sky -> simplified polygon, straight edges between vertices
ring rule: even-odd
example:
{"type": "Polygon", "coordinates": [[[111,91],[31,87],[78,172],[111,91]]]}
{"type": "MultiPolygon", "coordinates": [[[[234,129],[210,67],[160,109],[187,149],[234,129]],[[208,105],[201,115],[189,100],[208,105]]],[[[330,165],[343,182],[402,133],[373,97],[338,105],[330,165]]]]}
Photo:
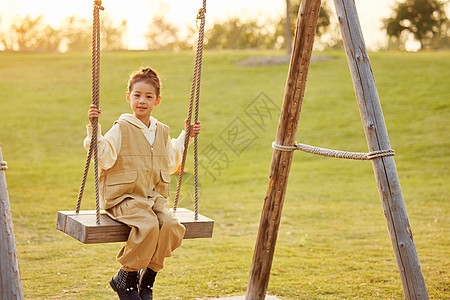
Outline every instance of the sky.
{"type": "MultiPolygon", "coordinates": [[[[148,30],[148,25],[151,21],[152,16],[163,13],[167,19],[181,27],[192,27],[198,10],[202,5],[202,0],[133,0],[129,1],[117,0],[103,0],[104,9],[118,24],[125,19],[128,24],[127,42],[130,49],[143,49],[146,45],[145,34],[148,30]]],[[[57,28],[61,22],[66,16],[76,15],[80,17],[91,19],[93,0],[0,0],[0,26],[4,31],[15,16],[24,16],[29,15],[34,16],[45,15],[45,22],[57,28]]],[[[232,17],[250,18],[254,19],[263,18],[279,18],[284,15],[285,7],[285,0],[228,0],[224,1],[212,0],[207,0],[207,8],[206,21],[207,27],[213,23],[232,17]]],[[[382,19],[389,16],[394,0],[355,0],[364,37],[368,48],[375,51],[387,40],[385,34],[381,29],[382,19]]],[[[326,0],[330,3],[334,14],[334,7],[331,0],[326,0]]]]}

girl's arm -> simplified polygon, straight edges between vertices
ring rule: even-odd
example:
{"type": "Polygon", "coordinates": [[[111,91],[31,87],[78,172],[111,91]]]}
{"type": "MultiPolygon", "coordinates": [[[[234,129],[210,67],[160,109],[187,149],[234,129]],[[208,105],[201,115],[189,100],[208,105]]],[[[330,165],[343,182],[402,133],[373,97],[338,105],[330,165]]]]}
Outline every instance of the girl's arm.
{"type": "Polygon", "coordinates": [[[175,138],[171,139],[169,135],[169,137],[167,142],[166,149],[168,149],[169,170],[170,174],[173,174],[179,167],[182,161],[183,152],[184,150],[184,144],[186,131],[185,133],[184,129],[176,139],[175,138]]]}
{"type": "MultiPolygon", "coordinates": [[[[101,134],[101,127],[98,123],[98,133],[97,137],[98,153],[98,157],[99,167],[102,169],[108,169],[112,167],[115,163],[121,146],[121,133],[119,125],[115,124],[103,137],[101,134]]],[[[95,105],[91,105],[88,114],[90,123],[87,127],[87,136],[84,141],[84,146],[86,150],[89,150],[92,138],[93,131],[92,122],[93,118],[98,117],[102,112],[98,109],[97,109],[95,105]]]]}
{"type": "MultiPolygon", "coordinates": [[[[171,174],[175,172],[179,167],[182,161],[182,157],[184,149],[184,144],[186,132],[184,129],[176,139],[170,139],[170,135],[166,147],[168,149],[169,161],[169,170],[171,174]]],[[[201,129],[201,125],[199,121],[197,124],[192,124],[190,131],[190,138],[189,143],[193,142],[193,137],[197,134],[199,134],[201,129]]],[[[186,124],[187,127],[187,121],[186,124]]]]}

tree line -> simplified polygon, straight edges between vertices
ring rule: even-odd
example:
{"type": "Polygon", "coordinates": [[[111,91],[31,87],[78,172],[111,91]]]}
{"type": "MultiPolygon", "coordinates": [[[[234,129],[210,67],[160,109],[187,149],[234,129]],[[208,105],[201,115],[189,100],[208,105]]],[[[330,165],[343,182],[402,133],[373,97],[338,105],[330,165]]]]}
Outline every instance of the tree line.
{"type": "MultiPolygon", "coordinates": [[[[55,28],[46,23],[43,16],[32,17],[28,15],[24,17],[15,17],[7,32],[0,32],[0,49],[7,51],[43,51],[48,52],[71,51],[89,51],[91,46],[92,34],[92,28],[91,21],[86,19],[75,16],[70,16],[64,19],[60,27],[55,28]]],[[[121,21],[119,24],[115,24],[110,17],[104,17],[101,26],[103,48],[107,50],[124,49],[124,34],[127,24],[125,20],[121,21]]]]}
{"type": "MultiPolygon", "coordinates": [[[[404,50],[406,41],[412,37],[419,42],[421,49],[433,48],[450,48],[450,24],[445,12],[445,3],[439,0],[402,0],[395,3],[390,17],[383,20],[383,28],[387,35],[388,43],[387,47],[393,49],[404,50]]],[[[286,14],[278,20],[266,20],[262,21],[233,18],[214,24],[207,30],[205,38],[205,49],[232,49],[249,48],[272,49],[287,49],[289,54],[301,0],[286,0],[286,14]]],[[[21,18],[15,18],[6,32],[0,32],[0,50],[7,51],[89,51],[91,43],[91,21],[75,16],[67,17],[57,29],[45,23],[43,16],[34,17],[26,16],[21,18]]],[[[182,34],[180,29],[165,19],[163,15],[152,18],[146,38],[148,49],[153,50],[192,49],[196,42],[196,28],[188,28],[186,33],[182,34]]],[[[330,0],[326,0],[322,3],[316,32],[317,44],[324,48],[338,48],[342,47],[337,21],[331,18],[332,12],[330,0]]],[[[103,14],[101,24],[102,49],[107,50],[127,49],[127,24],[125,20],[114,22],[107,14],[103,14]]]]}

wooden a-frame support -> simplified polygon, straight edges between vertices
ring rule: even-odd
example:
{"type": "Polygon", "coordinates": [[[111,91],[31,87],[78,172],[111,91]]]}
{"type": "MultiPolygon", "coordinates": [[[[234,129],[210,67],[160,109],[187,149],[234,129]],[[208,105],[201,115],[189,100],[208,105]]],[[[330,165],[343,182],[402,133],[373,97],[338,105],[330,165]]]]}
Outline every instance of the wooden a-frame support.
{"type": "MultiPolygon", "coordinates": [[[[0,243],[0,299],[12,299],[23,300],[24,298],[17,253],[15,242],[11,212],[7,188],[5,172],[6,166],[2,164],[0,164],[0,243]]],[[[0,162],[3,163],[2,152],[0,146],[0,162]]]]}
{"type": "MultiPolygon", "coordinates": [[[[388,135],[364,40],[362,34],[354,0],[334,0],[352,78],[368,146],[370,152],[391,149],[388,135]]],[[[406,299],[429,299],[410,226],[393,156],[386,156],[373,159],[372,163],[381,200],[406,299]]],[[[265,299],[280,221],[293,152],[274,150],[271,163],[269,187],[264,201],[246,296],[247,300],[265,299]]],[[[276,139],[277,144],[290,146],[295,145],[295,141],[311,56],[321,0],[303,0],[300,7],[293,49],[276,139]]]]}

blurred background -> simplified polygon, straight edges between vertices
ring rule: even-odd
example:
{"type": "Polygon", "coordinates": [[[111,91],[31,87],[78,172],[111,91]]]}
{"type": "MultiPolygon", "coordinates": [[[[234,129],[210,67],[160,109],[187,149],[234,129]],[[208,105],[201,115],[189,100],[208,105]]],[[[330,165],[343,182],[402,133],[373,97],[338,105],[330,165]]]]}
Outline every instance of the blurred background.
{"type": "MultiPolygon", "coordinates": [[[[82,143],[86,135],[87,110],[91,101],[91,40],[93,0],[0,0],[0,113],[0,144],[4,159],[8,162],[7,182],[25,299],[113,299],[116,295],[107,283],[118,267],[114,258],[122,243],[84,245],[55,229],[57,210],[74,210],[86,158],[82,143]]],[[[157,299],[203,299],[245,294],[262,207],[267,188],[272,149],[289,68],[289,57],[300,0],[207,0],[205,50],[202,78],[200,119],[203,127],[199,142],[200,186],[200,213],[215,220],[213,239],[185,240],[158,276],[155,292],[157,299]]],[[[431,299],[450,299],[450,89],[450,53],[449,0],[355,0],[390,138],[421,265],[431,299]]],[[[405,299],[371,164],[338,160],[297,153],[290,172],[268,293],[284,299],[405,299]]],[[[142,0],[122,1],[104,0],[102,14],[101,103],[102,111],[101,122],[104,134],[121,113],[129,111],[125,90],[129,74],[140,66],[151,66],[160,72],[163,83],[163,104],[151,114],[171,127],[172,137],[176,137],[184,125],[188,104],[197,35],[196,16],[202,0],[142,0]]],[[[367,145],[332,0],[323,0],[299,128],[298,141],[327,148],[366,152],[367,145]]],[[[193,209],[192,146],[181,195],[180,207],[193,209]]],[[[90,171],[82,209],[94,208],[94,177],[90,171]]],[[[177,179],[174,174],[172,180],[172,202],[177,179]]]]}
{"type": "MultiPolygon", "coordinates": [[[[202,5],[202,1],[164,0],[135,0],[131,2],[106,0],[102,2],[106,10],[102,14],[102,42],[104,50],[177,50],[190,49],[195,44],[196,20],[197,11],[202,5]]],[[[77,51],[90,51],[90,29],[93,0],[67,1],[43,0],[1,0],[0,5],[0,51],[52,51],[56,52],[77,51]]],[[[387,0],[357,0],[356,4],[365,39],[369,50],[374,51],[388,49],[416,51],[422,49],[435,49],[450,48],[450,28],[447,16],[450,9],[449,0],[403,0],[399,1],[387,0]]],[[[288,48],[291,42],[300,0],[248,0],[244,1],[230,0],[228,1],[208,1],[207,7],[206,47],[210,49],[241,49],[245,48],[274,49],[288,48]]],[[[339,31],[332,0],[323,0],[315,46],[318,50],[342,48],[339,31]]]]}

